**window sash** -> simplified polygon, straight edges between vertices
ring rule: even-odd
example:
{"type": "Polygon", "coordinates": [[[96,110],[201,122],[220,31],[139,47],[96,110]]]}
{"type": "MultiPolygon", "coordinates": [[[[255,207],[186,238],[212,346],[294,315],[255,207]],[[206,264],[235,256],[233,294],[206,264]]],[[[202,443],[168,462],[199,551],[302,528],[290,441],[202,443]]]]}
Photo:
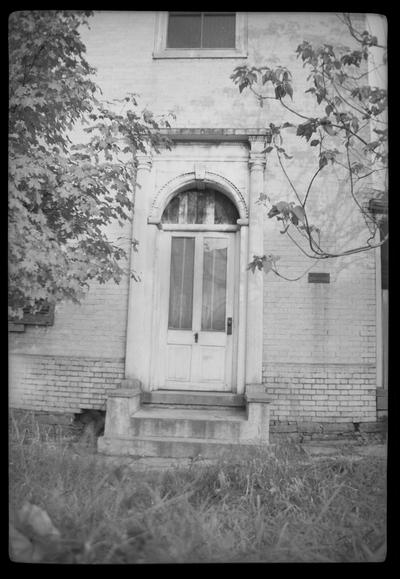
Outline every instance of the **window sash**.
{"type": "Polygon", "coordinates": [[[236,13],[204,12],[197,13],[189,12],[169,12],[168,17],[167,40],[166,45],[167,49],[187,49],[185,50],[194,49],[208,50],[219,49],[236,49],[236,13]],[[183,17],[191,17],[192,19],[199,18],[199,43],[176,46],[171,34],[171,15],[173,19],[183,17]],[[233,30],[227,32],[227,41],[220,44],[211,41],[207,42],[207,32],[209,35],[210,29],[207,30],[207,18],[211,18],[208,23],[211,23],[213,17],[222,17],[233,18],[233,30]],[[231,38],[228,37],[230,33],[231,38]]]}
{"type": "Polygon", "coordinates": [[[54,324],[54,316],[55,308],[54,304],[50,304],[46,302],[44,302],[40,309],[34,314],[31,311],[30,307],[25,307],[24,310],[23,317],[19,319],[17,318],[10,318],[8,322],[20,325],[41,325],[48,326],[54,324]]]}

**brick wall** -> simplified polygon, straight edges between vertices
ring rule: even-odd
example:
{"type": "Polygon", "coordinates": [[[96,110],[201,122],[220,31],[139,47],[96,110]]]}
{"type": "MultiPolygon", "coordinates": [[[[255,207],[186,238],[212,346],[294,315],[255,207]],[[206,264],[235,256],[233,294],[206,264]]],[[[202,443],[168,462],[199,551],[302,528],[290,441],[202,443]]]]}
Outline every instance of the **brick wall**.
{"type": "MultiPolygon", "coordinates": [[[[80,306],[67,301],[56,306],[53,326],[46,327],[32,326],[26,326],[24,333],[10,333],[9,338],[9,349],[11,354],[30,354],[64,356],[86,356],[92,358],[121,358],[125,356],[126,320],[129,280],[126,274],[118,285],[113,282],[102,284],[91,282],[90,289],[80,306]]],[[[124,228],[109,228],[110,238],[121,237],[120,244],[128,251],[131,232],[131,226],[128,222],[124,228]]]]}
{"type": "Polygon", "coordinates": [[[271,408],[271,419],[287,421],[335,422],[367,422],[376,420],[376,381],[375,367],[366,365],[314,364],[286,364],[278,365],[270,364],[264,368],[263,377],[264,382],[272,399],[271,408]]]}
{"type": "MultiPolygon", "coordinates": [[[[172,110],[176,115],[175,127],[257,127],[269,122],[272,114],[275,124],[284,110],[271,101],[267,101],[262,110],[252,94],[241,94],[229,78],[235,66],[247,63],[257,65],[265,64],[266,59],[271,66],[284,65],[291,69],[296,79],[296,87],[293,103],[294,108],[301,107],[306,79],[301,61],[296,58],[295,50],[302,41],[351,44],[352,40],[338,20],[334,13],[308,13],[248,12],[247,17],[248,58],[231,58],[153,59],[156,29],[156,12],[105,11],[97,13],[90,21],[90,29],[82,28],[81,34],[87,48],[87,57],[91,65],[98,69],[97,80],[102,88],[105,98],[121,98],[126,92],[134,92],[139,95],[139,103],[162,115],[172,110]],[[310,28],[310,17],[315,24],[310,28]]],[[[312,106],[313,100],[309,98],[304,106],[312,106]]]]}
{"type": "MultiPolygon", "coordinates": [[[[285,276],[292,279],[301,278],[296,281],[287,281],[279,278],[271,272],[264,276],[264,326],[263,375],[272,399],[271,409],[272,419],[285,420],[334,421],[342,422],[353,421],[368,422],[376,419],[376,314],[375,291],[375,256],[373,250],[345,258],[325,260],[313,260],[303,256],[297,247],[287,237],[280,234],[278,224],[266,219],[264,242],[265,253],[273,253],[281,256],[276,268],[285,276]],[[311,272],[324,272],[330,274],[330,284],[309,283],[307,270],[312,266],[311,272]]],[[[349,226],[344,241],[348,248],[356,247],[361,240],[357,238],[358,228],[349,226]]],[[[332,230],[322,227],[322,246],[330,249],[337,240],[332,230]]],[[[336,228],[337,234],[343,238],[345,234],[338,209],[336,228]]],[[[323,191],[326,199],[340,194],[333,187],[323,191]]],[[[318,223],[322,212],[314,211],[314,223],[318,223]]],[[[317,187],[315,196],[317,209],[321,190],[317,187]]]]}
{"type": "Polygon", "coordinates": [[[62,356],[28,355],[11,355],[9,360],[10,386],[9,402],[11,407],[40,411],[70,412],[77,413],[86,408],[105,410],[105,404],[108,392],[116,388],[124,376],[124,360],[120,358],[98,358],[62,356]]]}

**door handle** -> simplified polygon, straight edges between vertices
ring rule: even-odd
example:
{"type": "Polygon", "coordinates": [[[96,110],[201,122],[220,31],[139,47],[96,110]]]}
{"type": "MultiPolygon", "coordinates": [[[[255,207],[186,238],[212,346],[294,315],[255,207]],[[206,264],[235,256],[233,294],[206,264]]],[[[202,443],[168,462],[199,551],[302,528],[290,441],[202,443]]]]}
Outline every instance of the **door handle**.
{"type": "Polygon", "coordinates": [[[194,339],[195,343],[198,343],[198,333],[197,331],[194,335],[194,339]]]}
{"type": "Polygon", "coordinates": [[[232,333],[232,317],[228,317],[227,320],[227,335],[231,335],[232,333]]]}

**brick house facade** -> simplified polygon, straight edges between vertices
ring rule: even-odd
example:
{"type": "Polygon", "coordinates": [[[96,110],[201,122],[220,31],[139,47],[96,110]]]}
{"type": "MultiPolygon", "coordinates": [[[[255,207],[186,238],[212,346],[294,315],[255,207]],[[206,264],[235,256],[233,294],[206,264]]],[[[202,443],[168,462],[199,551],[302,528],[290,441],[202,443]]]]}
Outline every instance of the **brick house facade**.
{"type": "MultiPolygon", "coordinates": [[[[140,283],[126,278],[119,284],[93,285],[82,306],[65,303],[57,305],[52,326],[26,325],[10,333],[10,406],[40,411],[78,413],[86,409],[105,410],[108,396],[124,379],[139,380],[144,391],[179,387],[179,379],[187,390],[221,390],[244,394],[249,384],[262,384],[270,397],[271,423],[365,423],[377,420],[376,390],[381,387],[381,325],[379,250],[316,264],[310,272],[329,273],[329,283],[312,283],[307,274],[294,283],[272,275],[246,270],[253,254],[280,254],[280,270],[291,279],[301,275],[310,264],[257,203],[260,192],[265,192],[275,201],[289,196],[290,191],[276,161],[266,156],[261,126],[282,121],[286,115],[276,102],[260,108],[253,95],[240,94],[228,76],[238,64],[282,64],[291,69],[295,78],[294,106],[311,113],[312,99],[304,97],[305,73],[294,53],[301,41],[350,44],[344,28],[333,14],[260,13],[236,14],[235,48],[167,50],[168,12],[96,12],[89,31],[82,30],[88,61],[98,69],[97,81],[108,99],[132,92],[140,94],[140,103],[160,115],[171,110],[177,116],[170,134],[175,144],[171,151],[139,156],[138,178],[141,188],[136,193],[133,235],[140,241],[140,251],[132,256],[131,266],[141,275],[140,283]],[[233,330],[222,346],[211,341],[200,362],[198,372],[213,372],[209,388],[184,372],[186,356],[192,345],[168,341],[168,297],[172,239],[179,228],[162,222],[163,211],[178,193],[191,190],[222,192],[237,211],[238,219],[234,226],[190,229],[176,235],[201,240],[208,230],[232,247],[231,307],[233,330]],[[224,362],[213,355],[220,347],[224,348],[224,362]],[[172,372],[172,364],[183,365],[172,372]]],[[[316,189],[324,190],[324,198],[316,195],[315,210],[332,247],[339,243],[347,208],[340,205],[342,190],[333,171],[327,168],[322,179],[316,180],[316,189]],[[338,210],[328,218],[326,210],[331,202],[338,210]]],[[[308,151],[299,149],[295,136],[287,140],[298,163],[291,165],[292,177],[300,187],[309,177],[313,161],[308,151]]],[[[128,246],[132,227],[128,224],[118,232],[128,246]]]]}

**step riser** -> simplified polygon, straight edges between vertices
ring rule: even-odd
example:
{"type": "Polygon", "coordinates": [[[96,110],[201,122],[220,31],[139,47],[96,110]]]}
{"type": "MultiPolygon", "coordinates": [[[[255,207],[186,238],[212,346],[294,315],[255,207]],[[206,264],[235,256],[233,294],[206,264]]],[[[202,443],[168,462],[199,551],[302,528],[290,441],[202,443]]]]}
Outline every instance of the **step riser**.
{"type": "Polygon", "coordinates": [[[134,437],[138,437],[142,436],[196,438],[220,440],[233,441],[239,441],[240,435],[241,423],[232,421],[215,420],[211,421],[207,420],[185,420],[149,418],[139,418],[131,417],[131,431],[134,437]]]}
{"type": "MultiPolygon", "coordinates": [[[[136,457],[140,457],[144,456],[149,457],[174,458],[195,458],[200,456],[204,458],[218,458],[223,454],[229,452],[233,452],[237,454],[240,448],[238,444],[220,443],[209,443],[205,441],[201,443],[188,441],[167,441],[131,439],[119,439],[115,438],[109,439],[101,436],[98,440],[98,451],[105,454],[136,457]]],[[[254,443],[240,446],[246,448],[254,447],[254,443]]]]}
{"type": "Polygon", "coordinates": [[[142,404],[161,404],[185,406],[191,405],[200,406],[244,406],[244,398],[242,395],[222,393],[200,393],[161,391],[156,391],[152,392],[142,392],[141,399],[142,404]]]}
{"type": "Polygon", "coordinates": [[[175,404],[157,403],[151,402],[153,403],[142,403],[141,407],[144,409],[153,409],[157,408],[164,409],[168,409],[175,410],[173,409],[184,410],[195,410],[216,411],[220,409],[226,409],[233,408],[239,411],[244,410],[246,406],[232,405],[230,406],[225,404],[223,405],[213,405],[191,404],[175,404]]]}

